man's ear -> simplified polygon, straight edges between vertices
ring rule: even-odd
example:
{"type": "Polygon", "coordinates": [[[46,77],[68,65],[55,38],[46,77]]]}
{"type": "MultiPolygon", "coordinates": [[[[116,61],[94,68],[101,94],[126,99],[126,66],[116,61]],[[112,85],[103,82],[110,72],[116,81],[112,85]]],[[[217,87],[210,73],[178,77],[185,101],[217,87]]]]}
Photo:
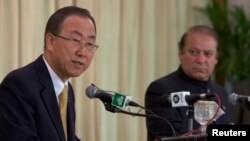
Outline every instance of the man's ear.
{"type": "Polygon", "coordinates": [[[219,63],[218,62],[218,58],[215,59],[215,64],[219,63]]]}
{"type": "Polygon", "coordinates": [[[182,62],[183,52],[184,51],[179,50],[178,57],[179,55],[179,61],[182,62]]]}
{"type": "Polygon", "coordinates": [[[47,50],[52,51],[53,51],[54,44],[55,40],[53,35],[51,33],[47,33],[45,37],[45,45],[46,43],[45,47],[47,50]]]}

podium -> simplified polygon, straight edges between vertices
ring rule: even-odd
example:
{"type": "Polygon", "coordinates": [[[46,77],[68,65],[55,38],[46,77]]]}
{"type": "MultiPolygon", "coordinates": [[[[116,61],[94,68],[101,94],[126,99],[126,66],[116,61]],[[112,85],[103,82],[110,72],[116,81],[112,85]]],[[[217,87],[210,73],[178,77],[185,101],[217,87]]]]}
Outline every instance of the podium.
{"type": "Polygon", "coordinates": [[[182,136],[169,137],[165,137],[157,139],[157,141],[207,141],[207,134],[198,134],[196,135],[182,136]]]}

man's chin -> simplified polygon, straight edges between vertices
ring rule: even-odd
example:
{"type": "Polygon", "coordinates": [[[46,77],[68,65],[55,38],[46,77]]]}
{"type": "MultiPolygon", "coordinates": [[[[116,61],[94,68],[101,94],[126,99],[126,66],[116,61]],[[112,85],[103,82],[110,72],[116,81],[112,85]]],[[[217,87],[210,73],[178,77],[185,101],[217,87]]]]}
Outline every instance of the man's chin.
{"type": "Polygon", "coordinates": [[[204,81],[206,81],[210,78],[206,75],[196,74],[198,75],[193,75],[193,78],[197,80],[204,81]]]}
{"type": "Polygon", "coordinates": [[[70,74],[70,77],[76,77],[80,76],[83,72],[83,71],[79,72],[75,72],[70,74]]]}
{"type": "Polygon", "coordinates": [[[206,77],[196,77],[197,80],[203,81],[207,81],[209,79],[206,77]]]}

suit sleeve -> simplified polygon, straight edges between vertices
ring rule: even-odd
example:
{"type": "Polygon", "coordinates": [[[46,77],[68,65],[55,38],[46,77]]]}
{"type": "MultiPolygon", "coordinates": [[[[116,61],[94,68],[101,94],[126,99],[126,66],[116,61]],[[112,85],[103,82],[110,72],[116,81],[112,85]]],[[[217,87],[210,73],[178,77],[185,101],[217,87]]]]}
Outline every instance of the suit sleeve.
{"type": "MultiPolygon", "coordinates": [[[[146,92],[145,99],[145,107],[153,112],[159,116],[169,121],[174,128],[177,132],[181,132],[181,131],[183,128],[182,124],[182,120],[180,116],[177,112],[177,109],[173,108],[169,108],[160,106],[159,102],[162,95],[167,93],[165,89],[163,90],[164,87],[159,84],[161,83],[151,83],[146,92]]],[[[173,136],[173,131],[171,127],[168,123],[163,120],[160,119],[146,118],[146,124],[148,132],[148,136],[150,136],[151,140],[156,139],[154,138],[160,137],[173,136]]],[[[145,113],[149,114],[151,113],[147,112],[145,113]]]]}
{"type": "Polygon", "coordinates": [[[1,83],[0,88],[0,132],[2,137],[1,137],[3,141],[21,141],[30,140],[34,141],[39,140],[37,134],[34,118],[34,113],[32,101],[30,97],[31,96],[28,96],[27,86],[23,85],[24,81],[23,82],[19,79],[9,76],[11,77],[6,77],[4,81],[1,83]]]}

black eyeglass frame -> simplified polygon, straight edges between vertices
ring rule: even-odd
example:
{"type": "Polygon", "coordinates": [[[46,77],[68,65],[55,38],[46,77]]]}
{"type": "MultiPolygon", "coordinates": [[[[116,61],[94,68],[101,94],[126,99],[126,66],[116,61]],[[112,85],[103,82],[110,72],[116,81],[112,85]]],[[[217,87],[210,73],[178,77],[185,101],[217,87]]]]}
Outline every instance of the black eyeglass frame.
{"type": "Polygon", "coordinates": [[[81,40],[76,39],[72,38],[68,38],[60,35],[52,34],[54,36],[65,40],[72,41],[72,42],[75,46],[76,44],[81,47],[85,47],[88,51],[93,51],[94,52],[100,47],[98,45],[90,43],[87,42],[87,44],[86,42],[84,46],[82,42],[81,41],[81,40]]]}

